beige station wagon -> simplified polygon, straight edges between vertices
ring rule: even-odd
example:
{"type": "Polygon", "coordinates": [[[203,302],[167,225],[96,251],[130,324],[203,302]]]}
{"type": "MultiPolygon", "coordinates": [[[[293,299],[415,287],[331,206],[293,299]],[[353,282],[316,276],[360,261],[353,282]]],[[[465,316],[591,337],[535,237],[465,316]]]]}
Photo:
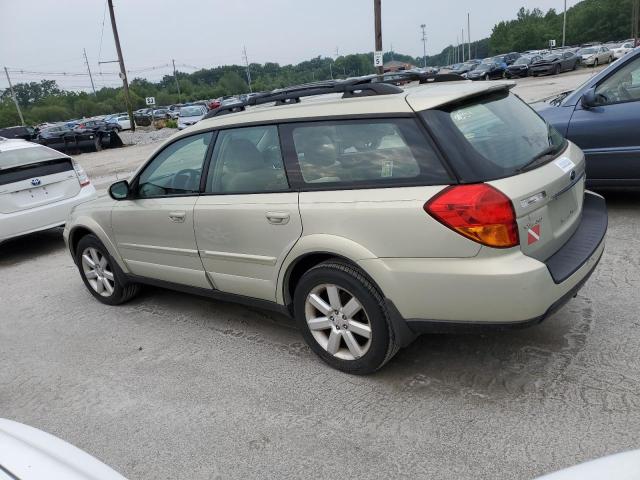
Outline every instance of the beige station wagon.
{"type": "Polygon", "coordinates": [[[114,306],[132,298],[145,283],[274,309],[295,318],[307,343],[329,365],[352,374],[372,373],[421,333],[473,327],[503,327],[536,324],[573,297],[594,269],[603,252],[608,216],[603,198],[585,190],[585,163],[582,151],[561,136],[513,93],[509,82],[476,83],[435,76],[422,85],[403,88],[369,77],[316,83],[260,94],[246,101],[212,110],[202,121],[167,140],[131,178],[111,185],[108,196],[76,207],[66,225],[64,237],[88,291],[101,302],[114,306]]]}

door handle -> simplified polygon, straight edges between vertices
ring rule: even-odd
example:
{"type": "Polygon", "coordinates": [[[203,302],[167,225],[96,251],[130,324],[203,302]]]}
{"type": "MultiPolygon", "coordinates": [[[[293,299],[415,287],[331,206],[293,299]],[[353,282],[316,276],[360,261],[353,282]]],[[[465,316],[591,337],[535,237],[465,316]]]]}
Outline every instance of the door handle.
{"type": "Polygon", "coordinates": [[[169,213],[169,217],[173,222],[180,223],[185,221],[186,213],[187,212],[181,211],[174,211],[169,213]]]}
{"type": "Polygon", "coordinates": [[[269,223],[276,225],[283,225],[288,223],[290,219],[290,214],[286,212],[267,212],[266,217],[269,223]]]}

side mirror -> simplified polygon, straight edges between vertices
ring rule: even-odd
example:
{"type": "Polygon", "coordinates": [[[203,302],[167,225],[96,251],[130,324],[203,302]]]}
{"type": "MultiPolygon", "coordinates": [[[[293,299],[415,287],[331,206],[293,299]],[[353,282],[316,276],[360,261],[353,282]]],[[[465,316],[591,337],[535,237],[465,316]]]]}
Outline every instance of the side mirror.
{"type": "Polygon", "coordinates": [[[581,104],[583,108],[588,109],[592,108],[597,106],[597,97],[595,92],[595,88],[591,88],[585,92],[581,98],[581,104]]]}
{"type": "Polygon", "coordinates": [[[125,180],[116,182],[109,187],[109,195],[115,200],[124,200],[129,198],[130,190],[129,183],[125,180]]]}

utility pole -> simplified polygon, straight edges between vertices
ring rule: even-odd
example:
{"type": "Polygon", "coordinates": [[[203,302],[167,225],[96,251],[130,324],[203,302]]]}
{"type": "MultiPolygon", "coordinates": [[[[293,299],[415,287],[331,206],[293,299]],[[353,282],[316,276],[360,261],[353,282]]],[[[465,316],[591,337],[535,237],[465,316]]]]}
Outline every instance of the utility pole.
{"type": "Polygon", "coordinates": [[[562,47],[565,47],[566,37],[566,31],[567,11],[567,4],[566,0],[564,0],[564,7],[563,26],[562,43],[562,47]]]}
{"type": "Polygon", "coordinates": [[[423,65],[426,69],[427,64],[426,59],[426,43],[427,39],[425,30],[426,26],[425,24],[421,24],[420,26],[422,30],[423,53],[423,61],[424,65],[423,65]]]}
{"type": "Polygon", "coordinates": [[[86,54],[86,50],[87,49],[83,48],[83,52],[85,61],[90,79],[91,84],[94,96],[96,96],[96,92],[89,64],[88,59],[86,54]]]}
{"type": "MultiPolygon", "coordinates": [[[[375,51],[382,51],[383,47],[382,46],[381,16],[381,0],[374,0],[374,9],[375,43],[375,51]]],[[[383,65],[377,68],[378,74],[383,75],[384,71],[383,65]]]]}
{"type": "Polygon", "coordinates": [[[7,68],[6,69],[6,65],[4,68],[7,79],[12,97],[18,112],[21,122],[21,123],[24,127],[25,123],[25,122],[16,96],[11,82],[7,68]]]}
{"type": "Polygon", "coordinates": [[[113,7],[113,0],[108,0],[108,6],[115,44],[120,68],[120,73],[119,75],[123,82],[123,88],[127,110],[130,121],[131,131],[135,132],[135,124],[129,92],[129,88],[126,71],[119,39],[113,7]]]}
{"type": "Polygon", "coordinates": [[[390,44],[390,51],[391,57],[391,61],[394,61],[394,55],[393,46],[394,45],[390,44]]]}
{"type": "Polygon", "coordinates": [[[245,62],[246,68],[246,72],[250,93],[252,93],[251,77],[250,72],[249,64],[247,55],[246,46],[243,46],[243,57],[245,62]]]}
{"type": "Polygon", "coordinates": [[[462,62],[466,61],[465,60],[465,56],[464,41],[464,28],[462,28],[461,39],[461,45],[460,43],[462,58],[462,62]]]}
{"type": "Polygon", "coordinates": [[[172,59],[173,69],[174,77],[176,84],[179,102],[177,103],[181,103],[181,95],[180,88],[177,76],[175,65],[175,61],[176,60],[172,59]]]}
{"type": "Polygon", "coordinates": [[[468,22],[467,20],[468,27],[467,29],[468,39],[468,60],[471,60],[471,46],[470,27],[470,15],[468,12],[467,18],[468,22]]]}
{"type": "Polygon", "coordinates": [[[631,35],[633,38],[633,45],[638,47],[638,24],[640,20],[640,0],[633,0],[633,11],[631,15],[631,20],[633,23],[631,26],[631,35]]]}

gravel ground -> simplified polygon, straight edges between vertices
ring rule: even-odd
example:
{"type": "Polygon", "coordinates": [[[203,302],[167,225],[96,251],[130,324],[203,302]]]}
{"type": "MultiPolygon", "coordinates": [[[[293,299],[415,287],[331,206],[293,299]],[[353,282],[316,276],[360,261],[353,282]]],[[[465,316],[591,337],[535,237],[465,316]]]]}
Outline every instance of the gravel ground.
{"type": "MultiPolygon", "coordinates": [[[[525,479],[603,455],[640,447],[640,341],[638,315],[640,308],[640,196],[635,193],[606,193],[610,212],[610,228],[603,260],[578,296],[544,323],[529,329],[497,334],[424,336],[399,353],[383,370],[369,377],[353,377],[328,368],[311,353],[291,321],[271,313],[149,287],[137,299],[121,307],[106,307],[90,297],[63,245],[59,229],[5,243],[0,251],[0,415],[44,429],[88,451],[131,479],[296,478],[415,478],[508,480],[525,479]]],[[[78,157],[93,174],[109,175],[111,169],[132,169],[154,145],[142,145],[78,157]]]]}
{"type": "Polygon", "coordinates": [[[128,131],[124,131],[119,134],[126,146],[127,145],[146,145],[161,142],[178,132],[178,128],[165,128],[158,130],[147,129],[143,127],[138,127],[135,132],[128,131]]]}

